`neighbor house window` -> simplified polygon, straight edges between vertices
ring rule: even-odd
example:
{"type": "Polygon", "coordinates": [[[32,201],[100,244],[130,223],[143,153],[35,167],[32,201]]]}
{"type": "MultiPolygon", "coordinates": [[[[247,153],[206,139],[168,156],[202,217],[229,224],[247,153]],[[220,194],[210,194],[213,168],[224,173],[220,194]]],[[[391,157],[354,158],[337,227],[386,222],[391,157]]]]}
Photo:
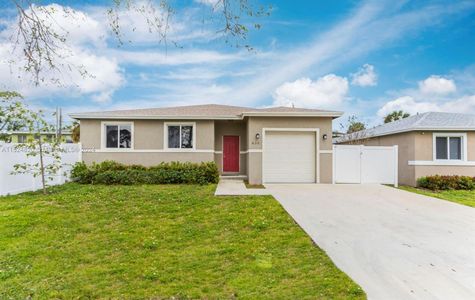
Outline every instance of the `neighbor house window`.
{"type": "Polygon", "coordinates": [[[121,148],[125,149],[132,148],[132,124],[105,124],[105,147],[110,149],[121,148]]]}
{"type": "Polygon", "coordinates": [[[464,152],[463,147],[465,142],[464,139],[465,136],[462,134],[437,134],[434,136],[435,156],[434,154],[436,160],[464,160],[464,152]]]}
{"type": "Polygon", "coordinates": [[[27,136],[25,135],[18,135],[18,143],[26,143],[27,141],[27,136]]]}
{"type": "Polygon", "coordinates": [[[194,124],[166,124],[166,142],[167,148],[172,149],[194,149],[194,124]]]}

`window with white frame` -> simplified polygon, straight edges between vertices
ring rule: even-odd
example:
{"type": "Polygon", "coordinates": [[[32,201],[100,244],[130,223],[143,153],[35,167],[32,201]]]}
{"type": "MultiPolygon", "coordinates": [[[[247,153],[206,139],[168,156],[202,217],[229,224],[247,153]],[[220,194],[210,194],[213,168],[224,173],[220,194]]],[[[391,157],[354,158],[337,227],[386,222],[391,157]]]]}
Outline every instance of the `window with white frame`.
{"type": "Polygon", "coordinates": [[[132,148],[132,126],[131,122],[126,124],[104,124],[105,139],[104,144],[107,149],[123,149],[132,148]]]}
{"type": "Polygon", "coordinates": [[[166,147],[170,149],[194,149],[194,124],[166,124],[166,147]]]}
{"type": "Polygon", "coordinates": [[[434,152],[435,150],[434,156],[435,160],[464,160],[465,151],[464,150],[465,138],[465,134],[434,134],[434,152]]]}

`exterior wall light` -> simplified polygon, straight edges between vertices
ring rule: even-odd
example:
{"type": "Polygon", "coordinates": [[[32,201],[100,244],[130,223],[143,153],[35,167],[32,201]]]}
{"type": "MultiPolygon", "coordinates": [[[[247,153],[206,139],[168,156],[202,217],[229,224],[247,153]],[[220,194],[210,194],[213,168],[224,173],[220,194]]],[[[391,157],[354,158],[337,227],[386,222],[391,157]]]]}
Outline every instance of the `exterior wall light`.
{"type": "Polygon", "coordinates": [[[258,133],[256,133],[255,138],[257,140],[261,139],[260,138],[260,134],[258,133]]]}
{"type": "Polygon", "coordinates": [[[322,140],[327,140],[328,136],[327,134],[323,134],[322,138],[324,139],[322,140]]]}

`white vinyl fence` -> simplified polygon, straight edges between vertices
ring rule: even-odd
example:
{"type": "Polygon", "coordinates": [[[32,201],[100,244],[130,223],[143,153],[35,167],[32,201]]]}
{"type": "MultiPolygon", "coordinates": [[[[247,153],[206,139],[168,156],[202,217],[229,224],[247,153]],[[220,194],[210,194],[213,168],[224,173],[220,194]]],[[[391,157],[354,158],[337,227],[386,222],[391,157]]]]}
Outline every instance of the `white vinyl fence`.
{"type": "MultiPolygon", "coordinates": [[[[41,188],[41,178],[28,174],[12,175],[11,173],[14,169],[15,164],[29,163],[31,164],[39,162],[39,156],[33,157],[28,157],[25,151],[16,147],[18,144],[0,142],[0,196],[11,194],[15,194],[28,191],[33,191],[41,188]]],[[[61,153],[62,167],[53,180],[48,182],[49,185],[56,185],[65,183],[69,179],[69,175],[72,165],[81,160],[81,148],[79,144],[63,144],[62,147],[64,152],[61,153]],[[63,176],[64,172],[68,175],[63,176]]],[[[45,164],[51,163],[52,159],[50,158],[46,158],[45,164]]]]}
{"type": "Polygon", "coordinates": [[[357,184],[364,183],[374,183],[398,185],[398,146],[374,146],[352,145],[335,145],[333,149],[333,183],[353,183],[357,184]]]}

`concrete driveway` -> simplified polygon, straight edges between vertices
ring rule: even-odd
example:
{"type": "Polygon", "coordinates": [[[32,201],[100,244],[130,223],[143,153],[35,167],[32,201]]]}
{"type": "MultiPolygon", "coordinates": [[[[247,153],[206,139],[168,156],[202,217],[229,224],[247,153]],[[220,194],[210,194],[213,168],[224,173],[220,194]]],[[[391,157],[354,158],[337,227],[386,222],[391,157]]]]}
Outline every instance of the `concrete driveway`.
{"type": "Polygon", "coordinates": [[[475,299],[475,209],[468,207],[379,185],[267,185],[267,189],[277,199],[296,221],[331,258],[337,266],[357,282],[366,292],[370,299],[475,299]]]}

